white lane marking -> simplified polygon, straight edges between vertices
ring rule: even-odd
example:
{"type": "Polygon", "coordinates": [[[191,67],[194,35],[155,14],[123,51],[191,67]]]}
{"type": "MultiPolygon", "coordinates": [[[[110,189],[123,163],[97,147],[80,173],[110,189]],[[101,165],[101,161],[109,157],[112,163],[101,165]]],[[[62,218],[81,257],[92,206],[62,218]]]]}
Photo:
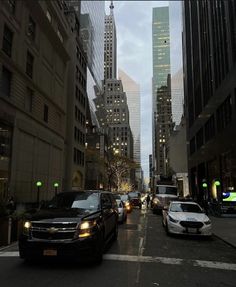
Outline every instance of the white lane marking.
{"type": "Polygon", "coordinates": [[[182,264],[183,260],[181,259],[172,258],[160,257],[142,256],[128,255],[110,254],[105,254],[103,259],[110,260],[125,261],[136,262],[149,263],[153,262],[167,264],[171,264],[178,265],[182,264]]]}
{"type": "MultiPolygon", "coordinates": [[[[223,262],[210,261],[198,260],[188,260],[176,258],[159,257],[143,256],[128,255],[110,254],[104,254],[104,260],[123,261],[141,263],[159,263],[171,265],[178,265],[189,264],[195,267],[207,268],[212,269],[219,269],[223,270],[236,271],[236,264],[223,262]]],[[[17,251],[7,251],[3,252],[0,252],[0,257],[19,257],[19,252],[17,251]]]]}
{"type": "Polygon", "coordinates": [[[107,254],[103,256],[105,260],[127,261],[132,262],[153,263],[159,263],[171,265],[178,265],[189,264],[196,267],[208,268],[226,270],[236,271],[236,264],[231,263],[219,262],[210,261],[196,260],[188,260],[176,258],[159,257],[143,256],[126,255],[112,254],[107,254]]]}
{"type": "Polygon", "coordinates": [[[19,257],[19,252],[17,251],[4,251],[0,252],[0,257],[19,257]]]}
{"type": "Polygon", "coordinates": [[[197,266],[205,268],[205,267],[208,268],[218,269],[231,270],[236,271],[236,264],[234,264],[222,262],[207,261],[195,260],[194,265],[195,266],[197,266]]]}

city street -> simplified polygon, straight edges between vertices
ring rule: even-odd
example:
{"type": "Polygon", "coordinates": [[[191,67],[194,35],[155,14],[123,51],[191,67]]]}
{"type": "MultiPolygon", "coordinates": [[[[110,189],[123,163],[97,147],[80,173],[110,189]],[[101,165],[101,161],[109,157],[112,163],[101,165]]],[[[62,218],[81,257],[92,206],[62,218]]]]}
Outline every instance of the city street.
{"type": "Polygon", "coordinates": [[[120,225],[118,241],[114,243],[106,252],[103,263],[97,266],[85,264],[71,264],[67,262],[54,262],[48,260],[30,265],[23,262],[18,256],[17,247],[12,247],[0,251],[0,281],[1,287],[56,286],[84,286],[88,287],[97,286],[110,286],[114,287],[119,286],[143,286],[148,287],[155,286],[192,287],[199,286],[206,287],[210,286],[219,287],[224,286],[231,287],[235,286],[236,278],[236,255],[235,248],[228,246],[227,244],[213,236],[212,239],[207,239],[175,237],[167,237],[161,223],[161,217],[158,215],[153,215],[151,211],[144,208],[142,210],[136,209],[128,216],[127,223],[120,225]]]}

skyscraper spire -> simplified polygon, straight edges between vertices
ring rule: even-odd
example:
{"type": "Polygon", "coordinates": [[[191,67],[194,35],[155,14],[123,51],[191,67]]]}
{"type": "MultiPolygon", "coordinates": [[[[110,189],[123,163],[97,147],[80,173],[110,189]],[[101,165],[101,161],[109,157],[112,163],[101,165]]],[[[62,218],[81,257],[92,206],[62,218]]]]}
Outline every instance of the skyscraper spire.
{"type": "Polygon", "coordinates": [[[111,3],[109,7],[110,7],[110,15],[113,15],[113,11],[114,7],[113,2],[112,0],[111,3]]]}

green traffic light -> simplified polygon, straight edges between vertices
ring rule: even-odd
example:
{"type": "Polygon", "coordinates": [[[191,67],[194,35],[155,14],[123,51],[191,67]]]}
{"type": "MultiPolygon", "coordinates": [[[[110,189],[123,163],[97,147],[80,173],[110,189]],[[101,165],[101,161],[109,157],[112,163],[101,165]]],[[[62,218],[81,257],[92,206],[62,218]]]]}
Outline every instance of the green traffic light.
{"type": "Polygon", "coordinates": [[[214,184],[216,185],[214,186],[220,186],[220,181],[216,180],[214,184]]]}
{"type": "Polygon", "coordinates": [[[207,186],[207,183],[203,183],[202,186],[202,187],[207,188],[208,184],[207,186]]]}
{"type": "Polygon", "coordinates": [[[41,181],[37,181],[36,184],[37,187],[41,187],[42,186],[42,182],[41,181]]]}
{"type": "Polygon", "coordinates": [[[59,183],[55,182],[53,186],[55,187],[59,187],[59,183]]]}

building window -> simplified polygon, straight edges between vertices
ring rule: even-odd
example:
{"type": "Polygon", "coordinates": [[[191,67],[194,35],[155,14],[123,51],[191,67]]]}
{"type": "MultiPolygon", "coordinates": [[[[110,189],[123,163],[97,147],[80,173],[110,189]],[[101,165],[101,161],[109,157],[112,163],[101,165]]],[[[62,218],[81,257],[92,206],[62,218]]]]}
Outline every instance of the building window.
{"type": "Polygon", "coordinates": [[[31,90],[31,89],[27,87],[27,89],[25,99],[25,107],[26,111],[31,112],[32,112],[33,100],[33,90],[31,90]]]}
{"type": "Polygon", "coordinates": [[[13,32],[9,29],[7,25],[4,25],[3,40],[2,46],[2,50],[10,57],[11,57],[12,46],[13,38],[13,32]]]}
{"type": "Polygon", "coordinates": [[[44,121],[48,123],[48,107],[45,103],[44,108],[44,121]]]}
{"type": "Polygon", "coordinates": [[[26,67],[26,74],[32,78],[33,76],[33,70],[34,58],[32,54],[28,51],[27,52],[26,67]]]}
{"type": "Polygon", "coordinates": [[[11,87],[11,85],[12,73],[7,69],[3,66],[2,69],[2,73],[0,89],[1,96],[3,96],[10,97],[11,87]]]}
{"type": "Polygon", "coordinates": [[[28,33],[27,33],[30,39],[33,41],[35,40],[36,30],[36,25],[34,21],[31,16],[29,16],[28,29],[28,33]]]}

